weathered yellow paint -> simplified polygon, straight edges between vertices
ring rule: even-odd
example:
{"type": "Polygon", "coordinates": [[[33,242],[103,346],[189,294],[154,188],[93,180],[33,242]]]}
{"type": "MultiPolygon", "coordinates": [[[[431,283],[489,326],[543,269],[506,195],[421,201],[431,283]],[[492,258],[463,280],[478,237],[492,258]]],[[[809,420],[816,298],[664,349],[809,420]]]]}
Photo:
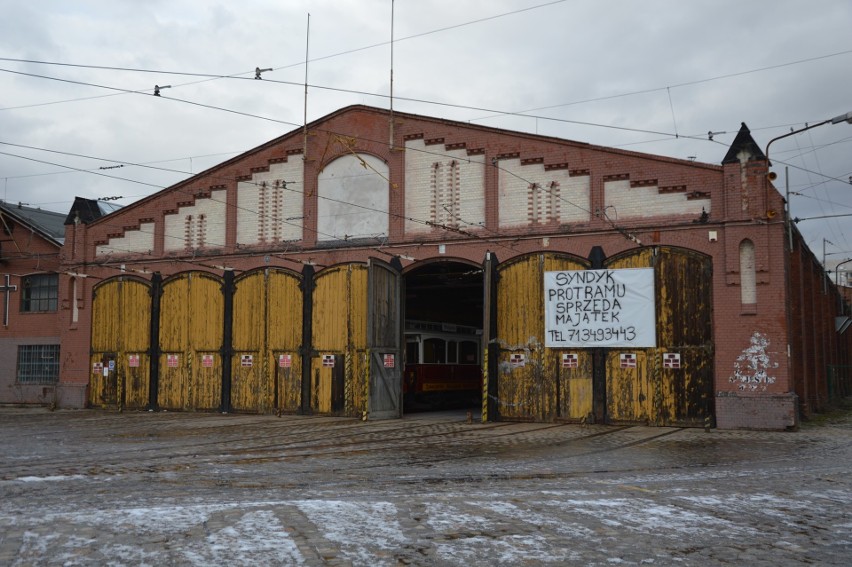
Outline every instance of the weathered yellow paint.
{"type": "Polygon", "coordinates": [[[273,405],[274,381],[268,378],[266,361],[259,351],[235,350],[233,354],[231,373],[231,407],[234,411],[257,412],[265,412],[271,410],[273,405]]]}
{"type": "Polygon", "coordinates": [[[164,351],[163,351],[159,361],[159,380],[157,396],[158,405],[161,409],[176,410],[191,409],[190,398],[189,378],[191,367],[185,352],[181,351],[164,351]],[[177,356],[177,366],[169,366],[167,362],[170,356],[177,356]]]}
{"type": "Polygon", "coordinates": [[[278,270],[270,270],[268,274],[268,292],[267,311],[269,315],[268,340],[270,348],[284,351],[297,352],[302,342],[302,302],[301,278],[294,274],[278,270]]]}
{"type": "MultiPolygon", "coordinates": [[[[497,289],[497,335],[499,347],[497,376],[489,379],[497,379],[498,409],[501,419],[547,421],[558,419],[580,420],[591,411],[591,372],[582,372],[580,368],[572,372],[563,372],[561,368],[561,354],[568,351],[544,348],[544,314],[543,279],[545,271],[580,270],[586,267],[583,261],[569,256],[555,253],[543,253],[523,256],[498,266],[499,279],[497,289]],[[525,355],[525,364],[520,367],[509,362],[513,354],[525,355]],[[586,399],[575,398],[587,391],[590,396],[586,399]]],[[[591,369],[588,363],[581,367],[591,369]]]]}
{"type": "Polygon", "coordinates": [[[593,412],[593,397],[592,380],[593,376],[592,357],[589,351],[582,349],[571,350],[567,349],[553,349],[552,356],[556,365],[559,380],[557,384],[557,417],[573,421],[586,419],[593,412]],[[570,354],[577,355],[577,368],[563,368],[561,364],[562,354],[570,354]]]}
{"type": "Polygon", "coordinates": [[[655,422],[655,400],[657,389],[653,379],[653,373],[648,364],[649,360],[653,363],[653,356],[648,356],[646,349],[613,349],[608,352],[606,360],[607,392],[607,417],[612,422],[655,422]],[[635,355],[637,362],[637,368],[620,368],[620,353],[630,353],[635,355]]]}
{"type": "Polygon", "coordinates": [[[327,414],[331,412],[331,408],[332,398],[331,393],[332,375],[335,368],[331,367],[323,366],[322,360],[322,356],[312,358],[311,395],[311,408],[312,412],[327,414]]]}
{"type": "Polygon", "coordinates": [[[269,323],[267,308],[267,280],[265,271],[255,271],[237,279],[233,302],[233,355],[231,367],[231,408],[236,411],[266,412],[273,407],[274,381],[269,376],[265,358],[267,330],[269,323]]]}
{"type": "Polygon", "coordinates": [[[265,341],[267,320],[266,297],[266,275],[264,271],[256,271],[235,280],[235,290],[233,302],[234,313],[233,320],[233,347],[235,351],[255,351],[260,349],[265,341]]]}
{"type": "Polygon", "coordinates": [[[221,407],[222,399],[222,358],[219,351],[207,351],[197,350],[191,362],[191,373],[189,407],[196,410],[216,410],[221,407]],[[212,366],[204,366],[204,356],[212,358],[212,366]]]}
{"type": "MultiPolygon", "coordinates": [[[[651,423],[657,421],[654,401],[659,398],[659,375],[655,373],[653,367],[649,368],[655,361],[655,349],[629,348],[616,348],[608,351],[606,358],[606,396],[607,418],[610,422],[632,422],[651,423]],[[623,353],[635,354],[637,362],[637,368],[620,368],[620,355],[623,353]]],[[[642,248],[612,259],[605,266],[609,269],[624,269],[653,267],[655,260],[655,248],[642,248]]],[[[659,302],[655,300],[657,304],[657,313],[659,313],[659,302]]],[[[661,291],[657,289],[658,296],[661,291]]]]}
{"type": "Polygon", "coordinates": [[[160,326],[160,346],[161,350],[158,404],[162,409],[215,409],[221,404],[221,362],[219,353],[222,346],[223,320],[223,299],[220,278],[204,272],[187,272],[165,280],[162,288],[160,326]],[[214,354],[214,368],[204,368],[200,362],[203,354],[214,354]],[[178,367],[168,367],[168,354],[178,355],[178,367]]]}
{"type": "Polygon", "coordinates": [[[282,270],[269,270],[267,277],[267,300],[266,304],[267,322],[266,362],[270,365],[268,375],[272,375],[277,382],[277,411],[298,412],[301,406],[301,375],[302,361],[299,349],[302,343],[303,313],[303,294],[301,288],[301,277],[282,270]],[[290,355],[291,367],[280,367],[279,362],[279,355],[290,355]]]}
{"type": "Polygon", "coordinates": [[[313,340],[314,348],[319,351],[343,351],[347,345],[359,350],[366,348],[367,292],[367,266],[360,264],[349,264],[322,271],[316,276],[315,283],[313,308],[313,340]]]}
{"type": "Polygon", "coordinates": [[[278,388],[278,411],[285,412],[297,412],[301,407],[302,383],[302,359],[298,352],[292,351],[286,352],[272,350],[272,359],[268,362],[275,371],[278,388]],[[291,367],[284,367],[280,365],[279,355],[290,355],[291,367]]]}
{"type": "Polygon", "coordinates": [[[92,306],[92,326],[90,367],[90,404],[96,407],[113,407],[144,408],[148,403],[148,397],[150,317],[150,287],[147,282],[135,278],[122,276],[102,283],[95,288],[92,306]],[[114,360],[115,369],[106,376],[92,372],[93,364],[100,361],[106,365],[110,359],[114,360]],[[129,354],[139,355],[139,367],[129,367],[129,354]]]}
{"type": "Polygon", "coordinates": [[[318,413],[331,413],[333,404],[332,395],[332,368],[322,367],[322,355],[344,355],[344,382],[342,392],[343,414],[354,416],[367,410],[366,358],[367,338],[368,270],[364,264],[348,264],[327,269],[317,274],[313,294],[313,347],[318,356],[311,357],[311,409],[318,413]]]}
{"type": "Polygon", "coordinates": [[[124,407],[131,409],[141,409],[147,407],[149,402],[150,357],[147,352],[125,352],[120,355],[118,363],[123,377],[121,383],[123,391],[124,407]],[[129,355],[138,356],[139,362],[139,366],[135,367],[129,367],[129,355]]]}
{"type": "Polygon", "coordinates": [[[91,347],[93,352],[112,352],[118,350],[118,328],[120,313],[120,300],[121,280],[117,278],[112,280],[108,280],[95,287],[92,308],[92,324],[91,347]]]}
{"type": "Polygon", "coordinates": [[[234,356],[232,365],[231,406],[235,411],[267,412],[272,410],[294,412],[300,409],[301,397],[300,373],[301,364],[299,352],[302,328],[302,295],[299,276],[291,272],[272,268],[248,273],[237,279],[234,298],[233,337],[234,356]],[[279,354],[290,354],[292,367],[279,369],[278,358],[279,354]],[[252,366],[243,365],[243,356],[252,356],[252,366]]]}
{"type": "Polygon", "coordinates": [[[712,412],[709,398],[712,392],[711,288],[712,284],[711,263],[708,257],[692,251],[668,247],[655,247],[636,250],[612,259],[606,266],[611,269],[655,267],[657,343],[656,349],[612,349],[607,358],[607,418],[614,422],[641,422],[659,425],[678,425],[701,424],[712,412]],[[637,369],[620,369],[619,356],[620,352],[634,352],[637,357],[637,369]],[[663,355],[668,352],[680,353],[681,369],[663,369],[663,355]]]}

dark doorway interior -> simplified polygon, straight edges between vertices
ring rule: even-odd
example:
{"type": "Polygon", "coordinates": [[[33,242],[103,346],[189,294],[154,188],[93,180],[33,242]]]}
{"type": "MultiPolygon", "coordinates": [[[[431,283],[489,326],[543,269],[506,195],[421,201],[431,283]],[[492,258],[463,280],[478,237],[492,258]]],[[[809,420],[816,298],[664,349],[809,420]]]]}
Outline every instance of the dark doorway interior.
{"type": "Polygon", "coordinates": [[[435,261],[405,274],[405,308],[406,362],[403,384],[404,412],[445,410],[479,406],[481,402],[481,350],[483,303],[483,272],[480,266],[454,261],[435,261]]]}

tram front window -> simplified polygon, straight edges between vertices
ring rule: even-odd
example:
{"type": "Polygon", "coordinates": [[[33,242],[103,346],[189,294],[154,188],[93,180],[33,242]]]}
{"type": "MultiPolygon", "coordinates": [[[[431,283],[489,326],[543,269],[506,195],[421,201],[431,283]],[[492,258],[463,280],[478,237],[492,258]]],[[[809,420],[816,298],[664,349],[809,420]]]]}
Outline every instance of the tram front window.
{"type": "Polygon", "coordinates": [[[446,362],[446,344],[443,339],[435,338],[430,338],[423,341],[423,362],[429,364],[442,364],[446,362]]]}

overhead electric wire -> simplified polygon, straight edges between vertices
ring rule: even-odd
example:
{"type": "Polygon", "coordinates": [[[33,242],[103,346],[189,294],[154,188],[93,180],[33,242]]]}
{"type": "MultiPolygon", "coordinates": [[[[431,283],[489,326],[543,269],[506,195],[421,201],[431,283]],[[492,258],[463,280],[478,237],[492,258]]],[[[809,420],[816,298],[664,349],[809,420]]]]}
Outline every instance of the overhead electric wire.
{"type": "MultiPolygon", "coordinates": [[[[268,117],[247,113],[225,108],[172,97],[164,97],[160,94],[160,98],[165,98],[168,100],[172,100],[202,107],[241,115],[298,127],[299,125],[291,122],[273,119],[268,117]]],[[[0,69],[2,71],[66,82],[77,84],[109,89],[125,93],[142,94],[150,94],[145,90],[136,90],[136,91],[95,84],[28,73],[0,69]]],[[[600,127],[662,135],[670,137],[687,137],[678,135],[677,133],[673,134],[648,130],[636,129],[600,124],[551,118],[542,116],[543,117],[535,117],[544,119],[583,125],[600,127]]],[[[434,104],[439,104],[447,106],[455,106],[468,109],[496,112],[492,110],[476,107],[466,107],[417,99],[407,99],[416,102],[434,104]]],[[[155,185],[130,179],[118,177],[91,171],[93,173],[116,179],[134,182],[160,188],[163,186],[155,185]]],[[[12,154],[3,154],[15,157],[19,157],[23,159],[31,159],[38,162],[45,163],[50,163],[12,154]]],[[[61,166],[72,170],[84,172],[91,172],[67,166],[61,166]]],[[[345,89],[335,89],[330,87],[314,86],[314,88],[324,88],[332,90],[339,90],[343,91],[345,89]]],[[[691,138],[704,140],[703,134],[701,137],[697,136],[691,136],[691,138]]],[[[283,81],[267,80],[266,82],[287,83],[283,81]]],[[[534,117],[533,115],[523,114],[524,117],[534,117]]],[[[570,204],[581,207],[569,201],[565,201],[570,204]]],[[[217,76],[214,78],[226,78],[223,76],[217,76]]],[[[301,86],[300,82],[292,84],[301,86]]],[[[371,95],[373,93],[359,93],[371,95]]],[[[503,114],[516,114],[514,113],[500,113],[503,114]]],[[[387,96],[385,95],[372,95],[374,96],[387,96]]],[[[360,92],[358,91],[345,91],[348,92],[360,92]]]]}
{"type": "MultiPolygon", "coordinates": [[[[208,74],[193,72],[182,72],[122,67],[54,62],[50,62],[38,60],[0,57],[0,61],[20,62],[25,63],[54,65],[105,70],[129,71],[149,73],[205,77],[214,79],[225,78],[234,78],[255,73],[255,70],[223,75],[208,74]]],[[[392,43],[397,43],[456,29],[546,7],[566,2],[569,0],[554,0],[549,2],[477,19],[394,39],[392,43]]],[[[388,45],[392,42],[390,40],[310,59],[308,63],[330,59],[388,45]]],[[[303,66],[306,61],[274,67],[273,70],[278,70],[303,66]]]]}
{"type": "MultiPolygon", "coordinates": [[[[528,109],[514,112],[520,115],[524,115],[528,112],[534,112],[544,110],[549,110],[569,106],[645,94],[659,92],[669,89],[696,85],[719,80],[747,75],[815,61],[838,56],[852,54],[852,50],[845,50],[839,52],[763,67],[737,72],[683,82],[661,87],[656,87],[612,95],[579,100],[571,102],[528,109]]],[[[473,120],[481,120],[501,116],[497,113],[496,115],[470,119],[473,120]]]]}
{"type": "MultiPolygon", "coordinates": [[[[169,97],[162,94],[155,95],[144,90],[132,90],[85,82],[29,73],[0,69],[0,72],[6,72],[39,78],[123,92],[130,94],[140,94],[184,103],[196,106],[235,114],[281,124],[298,127],[300,125],[293,122],[281,120],[259,115],[174,97],[169,97]]],[[[668,136],[672,138],[685,137],[672,133],[643,129],[633,128],[573,120],[530,115],[525,114],[521,116],[577,125],[596,127],[647,134],[668,136]]],[[[506,115],[514,114],[481,107],[467,106],[401,97],[393,97],[397,100],[472,110],[487,112],[500,112],[506,115]]],[[[388,95],[378,94],[327,87],[319,85],[309,85],[310,88],[374,96],[387,99],[388,95]]],[[[273,79],[264,79],[265,82],[297,85],[301,87],[303,84],[291,82],[278,81],[273,79]]],[[[702,135],[694,139],[704,139],[702,135]]]]}
{"type": "MultiPolygon", "coordinates": [[[[162,98],[166,98],[169,100],[174,100],[180,102],[184,102],[201,106],[208,108],[226,111],[262,119],[280,123],[292,126],[298,127],[299,125],[294,123],[273,119],[266,117],[259,116],[223,108],[210,105],[206,105],[201,103],[196,103],[192,101],[186,101],[182,99],[173,98],[169,97],[160,97],[162,98]]],[[[113,177],[117,179],[122,179],[130,181],[134,181],[128,179],[122,178],[115,176],[111,176],[104,174],[100,174],[96,172],[92,172],[94,173],[108,177],[113,177]]],[[[144,184],[160,188],[163,187],[160,185],[156,185],[139,182],[144,184]]],[[[653,133],[662,134],[662,133],[650,131],[641,131],[644,133],[653,133]]],[[[31,159],[21,156],[14,156],[14,154],[5,154],[15,157],[23,157],[23,159],[31,159]]],[[[611,224],[613,222],[608,217],[604,216],[611,224]]],[[[569,201],[565,201],[575,206],[581,207],[569,201]]],[[[106,88],[114,88],[112,87],[104,87],[101,85],[93,85],[96,86],[106,88]]],[[[84,170],[79,170],[76,168],[68,168],[80,171],[86,171],[84,170]]],[[[717,143],[721,143],[714,140],[710,140],[717,143]]],[[[702,137],[699,139],[703,140],[706,138],[702,137]]],[[[138,92],[136,91],[127,91],[130,92],[138,92]]],[[[101,160],[104,161],[112,161],[110,160],[101,160]]],[[[32,160],[35,161],[42,161],[40,160],[32,160]]],[[[591,211],[585,211],[591,213],[592,215],[591,211]]],[[[41,162],[44,163],[50,163],[48,162],[41,162]]],[[[603,126],[602,124],[597,126],[603,126]]],[[[614,222],[613,225],[615,227],[614,222]]]]}
{"type": "Polygon", "coordinates": [[[0,155],[8,156],[44,164],[62,167],[79,172],[92,174],[113,179],[125,181],[142,185],[145,185],[157,188],[162,188],[162,185],[145,182],[137,180],[110,175],[98,172],[50,162],[29,157],[0,151],[0,155]]]}
{"type": "MultiPolygon", "coordinates": [[[[511,112],[472,106],[405,97],[395,96],[395,100],[485,112],[489,112],[494,116],[514,116],[544,120],[554,122],[613,129],[617,130],[665,136],[669,139],[675,138],[703,139],[704,135],[686,136],[679,136],[677,132],[673,133],[633,128],[529,114],[532,110],[511,112]]],[[[851,53],[851,50],[839,52],[751,70],[728,74],[676,84],[669,87],[662,87],[596,99],[592,99],[540,108],[547,109],[616,97],[647,93],[696,84],[784,67],[851,53]]],[[[159,71],[144,69],[73,64],[6,58],[0,58],[2,60],[101,69],[144,72],[206,77],[205,81],[226,78],[254,80],[243,76],[250,73],[250,71],[228,75],[212,75],[188,72],[159,71]]],[[[197,106],[236,114],[297,127],[298,124],[240,111],[173,97],[167,97],[160,94],[161,98],[178,101],[197,106]]],[[[150,89],[135,90],[123,89],[102,85],[4,69],[0,71],[108,89],[130,94],[149,94],[150,89]]],[[[390,95],[318,85],[306,85],[314,89],[385,98],[390,95]]],[[[292,81],[284,81],[266,78],[265,82],[303,87],[305,84],[292,81]]],[[[470,22],[475,23],[503,16],[501,15],[470,22]]],[[[393,41],[399,41],[428,34],[424,33],[393,41]]],[[[461,24],[437,31],[442,31],[469,24],[461,24]]],[[[502,14],[507,15],[528,10],[528,9],[502,14]]],[[[557,2],[553,2],[536,7],[546,6],[557,2]]],[[[377,45],[384,45],[389,42],[385,42],[377,45]]]]}

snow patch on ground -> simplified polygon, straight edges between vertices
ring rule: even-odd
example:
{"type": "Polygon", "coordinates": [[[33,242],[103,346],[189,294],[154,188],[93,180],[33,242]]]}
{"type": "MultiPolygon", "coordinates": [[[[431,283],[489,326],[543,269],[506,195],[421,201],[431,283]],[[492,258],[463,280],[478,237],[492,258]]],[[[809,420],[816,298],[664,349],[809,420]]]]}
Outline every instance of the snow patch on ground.
{"type": "Polygon", "coordinates": [[[376,552],[389,554],[399,549],[407,540],[397,519],[397,509],[394,504],[387,502],[361,502],[314,500],[300,500],[292,503],[316,525],[326,539],[337,544],[342,555],[357,564],[370,565],[397,565],[397,561],[391,557],[377,557],[376,552]]]}
{"type": "Polygon", "coordinates": [[[74,480],[84,479],[86,477],[82,475],[55,475],[51,476],[46,476],[42,477],[36,476],[27,476],[19,477],[2,481],[2,483],[17,482],[31,483],[42,482],[54,482],[74,480]]]}
{"type": "Polygon", "coordinates": [[[292,538],[272,510],[259,510],[243,514],[233,525],[210,530],[203,542],[188,546],[184,551],[185,557],[195,565],[222,565],[234,557],[250,557],[255,565],[303,565],[305,560],[292,538]]]}

